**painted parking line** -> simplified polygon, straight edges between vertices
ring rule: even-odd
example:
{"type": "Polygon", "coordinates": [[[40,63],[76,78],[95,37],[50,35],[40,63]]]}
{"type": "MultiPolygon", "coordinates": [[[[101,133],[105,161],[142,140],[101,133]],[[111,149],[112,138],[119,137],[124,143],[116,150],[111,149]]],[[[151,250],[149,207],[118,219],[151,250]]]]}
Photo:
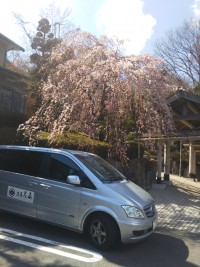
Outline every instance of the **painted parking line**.
{"type": "Polygon", "coordinates": [[[61,256],[74,259],[77,260],[90,263],[95,262],[102,260],[102,255],[98,253],[88,250],[80,248],[74,246],[70,246],[51,240],[43,238],[36,236],[26,234],[11,230],[10,229],[0,228],[0,232],[3,234],[0,234],[0,239],[1,239],[19,244],[30,247],[36,249],[51,253],[61,256]],[[28,238],[29,239],[42,242],[48,244],[67,249],[72,251],[74,253],[71,253],[52,248],[45,246],[39,245],[35,243],[22,240],[7,236],[2,233],[9,234],[11,234],[18,237],[28,238]],[[74,254],[77,252],[85,254],[86,254],[87,257],[82,256],[74,254]]]}

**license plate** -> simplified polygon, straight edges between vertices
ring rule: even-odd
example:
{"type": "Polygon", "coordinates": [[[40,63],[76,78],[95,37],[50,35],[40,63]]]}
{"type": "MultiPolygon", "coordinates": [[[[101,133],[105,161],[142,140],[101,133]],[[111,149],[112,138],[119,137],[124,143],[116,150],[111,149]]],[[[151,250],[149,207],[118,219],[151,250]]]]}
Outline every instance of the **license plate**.
{"type": "Polygon", "coordinates": [[[158,219],[155,219],[153,222],[153,229],[155,229],[156,228],[158,223],[158,219]]]}
{"type": "Polygon", "coordinates": [[[22,189],[16,187],[8,186],[7,193],[7,197],[23,201],[31,203],[33,203],[34,199],[34,192],[22,189]]]}

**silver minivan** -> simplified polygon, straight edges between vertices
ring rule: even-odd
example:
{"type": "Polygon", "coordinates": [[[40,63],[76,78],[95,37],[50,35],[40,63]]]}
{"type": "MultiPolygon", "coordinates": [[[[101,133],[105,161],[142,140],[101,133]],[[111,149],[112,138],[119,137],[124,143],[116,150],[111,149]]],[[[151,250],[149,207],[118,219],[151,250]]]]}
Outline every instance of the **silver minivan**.
{"type": "Polygon", "coordinates": [[[6,211],[11,212],[41,220],[61,226],[78,232],[85,233],[93,245],[97,248],[103,250],[109,249],[120,240],[124,243],[129,243],[139,241],[147,237],[153,232],[157,225],[157,214],[152,197],[144,190],[130,181],[110,164],[98,156],[87,152],[54,149],[46,148],[15,146],[0,146],[0,209],[6,211]]]}

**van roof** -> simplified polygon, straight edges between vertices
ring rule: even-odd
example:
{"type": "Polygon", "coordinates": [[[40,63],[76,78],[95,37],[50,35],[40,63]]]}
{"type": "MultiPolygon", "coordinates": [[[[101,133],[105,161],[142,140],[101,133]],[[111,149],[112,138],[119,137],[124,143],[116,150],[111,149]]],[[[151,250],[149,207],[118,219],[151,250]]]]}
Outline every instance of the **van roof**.
{"type": "Polygon", "coordinates": [[[25,146],[8,145],[0,145],[0,149],[22,150],[33,151],[50,152],[67,152],[73,154],[92,154],[87,152],[75,150],[61,149],[54,148],[42,147],[25,146]]]}

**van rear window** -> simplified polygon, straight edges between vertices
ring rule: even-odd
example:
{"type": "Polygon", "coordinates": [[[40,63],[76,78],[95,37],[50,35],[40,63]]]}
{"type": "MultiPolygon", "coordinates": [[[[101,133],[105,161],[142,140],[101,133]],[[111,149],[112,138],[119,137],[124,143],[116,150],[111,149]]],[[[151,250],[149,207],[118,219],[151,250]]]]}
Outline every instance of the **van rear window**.
{"type": "Polygon", "coordinates": [[[32,151],[20,150],[11,150],[1,149],[0,152],[0,170],[4,170],[6,171],[35,176],[39,176],[43,156],[43,152],[32,151]]]}

